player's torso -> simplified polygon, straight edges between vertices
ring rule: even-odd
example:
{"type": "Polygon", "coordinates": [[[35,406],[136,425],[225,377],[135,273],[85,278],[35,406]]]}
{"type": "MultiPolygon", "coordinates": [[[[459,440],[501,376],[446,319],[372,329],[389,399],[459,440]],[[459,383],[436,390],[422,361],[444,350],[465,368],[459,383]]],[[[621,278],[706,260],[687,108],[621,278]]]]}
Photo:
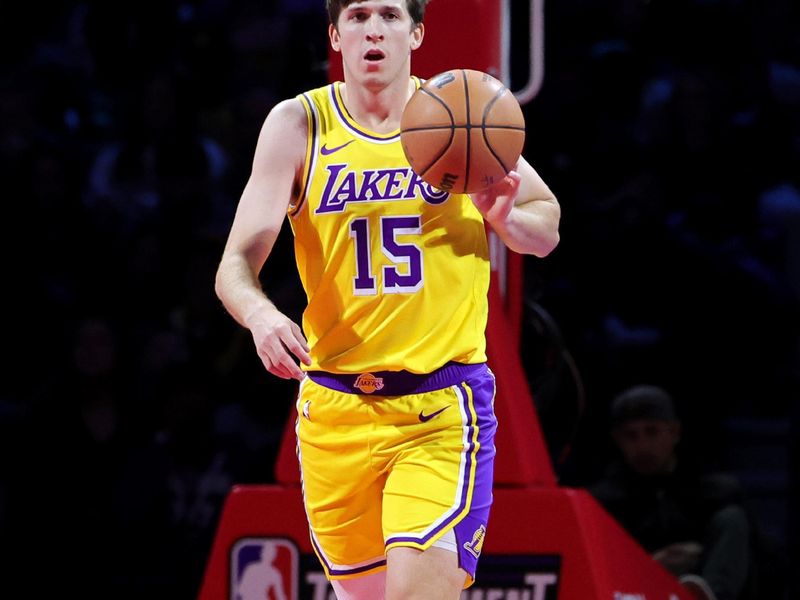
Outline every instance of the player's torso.
{"type": "Polygon", "coordinates": [[[485,360],[486,295],[489,277],[489,259],[483,220],[467,196],[446,194],[424,183],[411,169],[403,153],[398,132],[380,136],[361,127],[348,115],[335,84],[299,96],[309,114],[310,131],[302,194],[290,211],[298,270],[309,300],[302,325],[312,347],[312,369],[351,373],[374,369],[428,372],[448,361],[479,362],[485,360]]]}

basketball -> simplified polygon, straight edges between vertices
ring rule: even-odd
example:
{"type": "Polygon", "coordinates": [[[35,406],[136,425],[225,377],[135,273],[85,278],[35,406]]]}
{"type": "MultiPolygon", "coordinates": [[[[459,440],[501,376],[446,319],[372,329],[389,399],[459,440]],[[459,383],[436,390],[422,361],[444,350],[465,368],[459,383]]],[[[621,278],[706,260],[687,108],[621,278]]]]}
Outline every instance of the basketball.
{"type": "Polygon", "coordinates": [[[525,137],[524,117],[520,106],[513,94],[499,80],[484,72],[467,69],[456,69],[440,73],[427,80],[410,98],[401,117],[401,141],[404,152],[414,172],[427,183],[441,190],[453,193],[470,193],[482,190],[498,182],[515,167],[523,148],[525,137]]]}

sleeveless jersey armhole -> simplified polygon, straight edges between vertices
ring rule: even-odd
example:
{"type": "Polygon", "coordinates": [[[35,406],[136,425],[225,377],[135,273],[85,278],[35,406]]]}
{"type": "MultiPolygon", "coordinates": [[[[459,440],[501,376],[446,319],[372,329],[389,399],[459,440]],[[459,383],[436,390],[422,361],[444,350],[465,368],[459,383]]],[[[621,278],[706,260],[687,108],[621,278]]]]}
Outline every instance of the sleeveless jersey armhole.
{"type": "Polygon", "coordinates": [[[311,176],[314,171],[314,162],[318,152],[319,137],[318,128],[319,118],[313,101],[309,98],[307,94],[302,94],[298,96],[306,112],[308,124],[308,132],[305,159],[300,184],[300,192],[295,202],[289,205],[288,214],[291,218],[297,215],[305,201],[311,184],[311,176]]]}

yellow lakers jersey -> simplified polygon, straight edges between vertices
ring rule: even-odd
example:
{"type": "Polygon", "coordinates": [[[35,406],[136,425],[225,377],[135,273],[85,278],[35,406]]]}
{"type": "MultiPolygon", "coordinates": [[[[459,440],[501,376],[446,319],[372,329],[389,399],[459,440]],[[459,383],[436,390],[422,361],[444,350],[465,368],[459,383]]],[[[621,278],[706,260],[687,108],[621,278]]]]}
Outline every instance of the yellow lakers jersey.
{"type": "Polygon", "coordinates": [[[311,349],[312,364],[307,369],[343,373],[359,373],[372,370],[404,370],[425,374],[450,361],[473,363],[485,361],[485,334],[490,266],[484,222],[468,196],[450,194],[426,184],[412,171],[402,149],[399,130],[389,134],[378,134],[359,125],[346,110],[338,82],[298,95],[307,112],[309,132],[301,194],[289,208],[299,274],[309,302],[303,316],[303,328],[311,349]]]}

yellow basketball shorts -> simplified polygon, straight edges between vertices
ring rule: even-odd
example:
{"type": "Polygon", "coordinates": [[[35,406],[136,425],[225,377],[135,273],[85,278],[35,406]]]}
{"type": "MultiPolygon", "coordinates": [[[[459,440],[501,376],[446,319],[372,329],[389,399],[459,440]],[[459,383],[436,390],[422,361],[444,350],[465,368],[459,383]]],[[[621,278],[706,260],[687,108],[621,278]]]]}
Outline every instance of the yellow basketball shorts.
{"type": "Polygon", "coordinates": [[[494,412],[495,379],[487,366],[450,363],[430,374],[418,375],[405,372],[376,372],[354,376],[311,371],[301,384],[297,405],[298,456],[302,473],[303,493],[312,544],[329,579],[347,579],[386,568],[386,551],[399,545],[425,550],[449,532],[453,531],[460,567],[468,573],[467,586],[473,581],[488,522],[491,503],[496,420],[494,412]]]}

